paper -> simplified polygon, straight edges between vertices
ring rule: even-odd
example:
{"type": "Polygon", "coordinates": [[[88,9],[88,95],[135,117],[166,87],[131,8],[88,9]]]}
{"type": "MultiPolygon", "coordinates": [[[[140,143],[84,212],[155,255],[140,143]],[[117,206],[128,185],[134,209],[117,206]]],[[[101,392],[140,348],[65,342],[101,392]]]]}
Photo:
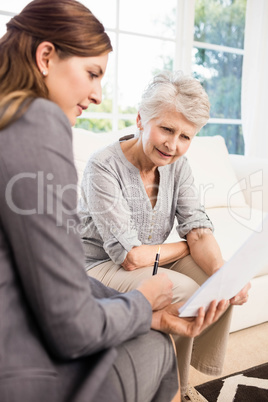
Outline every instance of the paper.
{"type": "Polygon", "coordinates": [[[268,214],[262,222],[262,229],[253,233],[232,257],[195,292],[179,310],[179,317],[186,317],[197,316],[198,310],[201,306],[207,310],[211,301],[215,300],[219,301],[223,299],[228,300],[234,296],[266,265],[268,265],[268,214]]]}

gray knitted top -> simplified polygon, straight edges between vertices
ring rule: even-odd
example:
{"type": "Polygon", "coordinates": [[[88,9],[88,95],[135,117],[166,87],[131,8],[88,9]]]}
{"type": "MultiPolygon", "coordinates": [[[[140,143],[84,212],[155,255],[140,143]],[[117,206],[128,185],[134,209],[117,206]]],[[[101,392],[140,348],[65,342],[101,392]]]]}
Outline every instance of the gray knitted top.
{"type": "Polygon", "coordinates": [[[172,229],[176,216],[178,224],[177,230],[180,237],[184,238],[186,234],[194,228],[203,227],[213,228],[212,224],[200,203],[197,191],[193,184],[194,180],[186,156],[179,158],[174,164],[158,167],[160,178],[157,201],[153,209],[147,194],[138,169],[127,160],[121,148],[119,140],[111,145],[93,154],[87,163],[82,182],[81,197],[78,207],[78,211],[81,221],[79,228],[84,248],[87,268],[91,268],[103,262],[110,260],[117,264],[121,264],[132,247],[144,244],[161,244],[166,240],[172,229]]]}

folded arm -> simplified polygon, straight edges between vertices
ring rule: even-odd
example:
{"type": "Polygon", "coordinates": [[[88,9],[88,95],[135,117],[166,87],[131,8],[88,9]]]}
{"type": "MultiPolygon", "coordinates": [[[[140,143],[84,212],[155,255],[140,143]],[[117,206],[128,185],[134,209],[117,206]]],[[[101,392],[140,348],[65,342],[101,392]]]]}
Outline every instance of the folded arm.
{"type": "Polygon", "coordinates": [[[181,241],[179,242],[162,244],[162,245],[142,245],[137,247],[133,247],[127,254],[126,258],[122,264],[125,270],[130,271],[143,267],[148,266],[152,266],[154,263],[156,254],[160,246],[161,246],[161,250],[160,254],[159,265],[162,265],[170,263],[184,257],[189,254],[189,249],[186,241],[181,241]]]}

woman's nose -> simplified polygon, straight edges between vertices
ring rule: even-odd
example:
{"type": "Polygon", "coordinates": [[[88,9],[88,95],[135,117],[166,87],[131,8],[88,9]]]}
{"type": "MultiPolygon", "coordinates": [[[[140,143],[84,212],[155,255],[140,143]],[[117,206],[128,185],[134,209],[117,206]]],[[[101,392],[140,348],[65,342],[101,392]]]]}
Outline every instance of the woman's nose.
{"type": "Polygon", "coordinates": [[[102,100],[102,88],[100,82],[96,81],[93,89],[90,94],[89,98],[90,102],[96,104],[100,104],[102,100]]]}
{"type": "Polygon", "coordinates": [[[171,138],[170,138],[166,141],[165,146],[169,149],[167,150],[172,151],[176,150],[177,144],[177,137],[175,136],[171,138]]]}

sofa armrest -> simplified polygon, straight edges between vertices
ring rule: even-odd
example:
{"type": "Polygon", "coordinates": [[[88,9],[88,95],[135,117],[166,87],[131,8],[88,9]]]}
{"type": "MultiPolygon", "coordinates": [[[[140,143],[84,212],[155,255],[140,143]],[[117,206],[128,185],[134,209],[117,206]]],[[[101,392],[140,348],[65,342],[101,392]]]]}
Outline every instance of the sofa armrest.
{"type": "Polygon", "coordinates": [[[259,158],[240,155],[233,155],[233,154],[229,156],[231,162],[238,180],[239,180],[242,190],[244,194],[246,202],[250,207],[268,212],[268,160],[263,158],[259,158]]]}

